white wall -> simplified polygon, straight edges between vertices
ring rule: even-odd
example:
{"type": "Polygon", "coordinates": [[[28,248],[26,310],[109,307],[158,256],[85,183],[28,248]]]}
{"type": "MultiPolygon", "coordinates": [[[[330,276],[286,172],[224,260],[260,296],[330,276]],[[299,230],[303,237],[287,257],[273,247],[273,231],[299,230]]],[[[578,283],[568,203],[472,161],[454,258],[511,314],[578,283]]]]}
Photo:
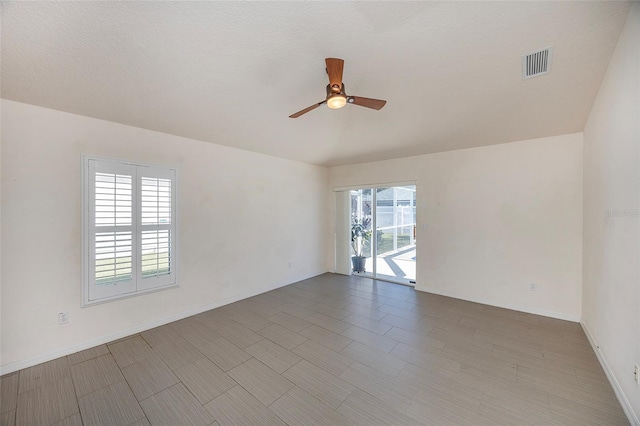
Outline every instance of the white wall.
{"type": "Polygon", "coordinates": [[[640,219],[637,215],[640,203],[640,5],[636,2],[632,7],[625,27],[622,32],[584,130],[584,197],[583,324],[628,416],[638,425],[640,414],[640,387],[633,382],[633,365],[640,363],[640,219]]]}
{"type": "MultiPolygon", "coordinates": [[[[1,218],[2,206],[2,193],[1,189],[2,183],[2,126],[2,104],[0,101],[0,240],[2,235],[2,222],[1,218]]],[[[2,320],[2,272],[1,263],[2,265],[1,242],[0,244],[0,367],[2,364],[2,326],[1,328],[2,320]]]]}
{"type": "Polygon", "coordinates": [[[322,273],[326,271],[326,241],[328,221],[328,170],[324,168],[19,103],[2,100],[2,236],[2,307],[1,328],[3,373],[180,317],[322,273]],[[81,153],[178,167],[179,288],[81,309],[81,153]],[[57,312],[69,312],[70,324],[61,326],[57,325],[57,312]]]}
{"type": "Polygon", "coordinates": [[[334,167],[330,171],[330,184],[333,188],[410,181],[417,181],[417,289],[483,303],[575,321],[579,320],[581,311],[582,189],[582,134],[567,135],[351,166],[334,167]],[[533,282],[538,285],[537,291],[531,292],[528,285],[533,282]]]}

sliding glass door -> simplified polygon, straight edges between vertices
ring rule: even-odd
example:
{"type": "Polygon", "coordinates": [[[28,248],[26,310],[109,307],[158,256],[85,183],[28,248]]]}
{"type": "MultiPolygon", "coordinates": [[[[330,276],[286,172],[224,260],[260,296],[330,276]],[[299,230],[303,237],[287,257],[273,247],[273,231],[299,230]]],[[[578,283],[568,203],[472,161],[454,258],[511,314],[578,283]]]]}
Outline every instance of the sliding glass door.
{"type": "Polygon", "coordinates": [[[415,185],[378,188],[365,188],[351,191],[351,234],[353,273],[406,284],[415,284],[416,274],[416,192],[415,185]]]}

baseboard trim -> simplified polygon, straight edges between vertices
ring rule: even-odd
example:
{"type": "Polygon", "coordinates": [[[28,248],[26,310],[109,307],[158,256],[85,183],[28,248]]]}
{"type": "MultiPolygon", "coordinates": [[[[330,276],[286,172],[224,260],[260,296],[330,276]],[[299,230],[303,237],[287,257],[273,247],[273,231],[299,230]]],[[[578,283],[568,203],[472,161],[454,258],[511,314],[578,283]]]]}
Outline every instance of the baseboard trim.
{"type": "Polygon", "coordinates": [[[456,294],[445,292],[430,288],[416,288],[416,290],[440,295],[468,301],[492,306],[522,312],[568,321],[578,323],[580,322],[580,315],[574,315],[528,307],[524,307],[515,305],[509,305],[487,300],[475,299],[461,296],[456,294]]]}
{"type": "Polygon", "coordinates": [[[631,425],[640,426],[640,421],[620,385],[616,377],[603,354],[600,350],[598,344],[586,323],[584,322],[580,322],[581,325],[609,381],[617,398],[621,405],[631,425]]]}
{"type": "Polygon", "coordinates": [[[158,320],[142,324],[138,326],[126,329],[59,350],[47,353],[39,356],[26,359],[5,365],[0,366],[0,375],[4,375],[27,368],[84,350],[106,343],[135,334],[182,319],[213,309],[248,298],[307,279],[326,273],[324,272],[319,274],[301,278],[288,283],[280,283],[274,284],[266,288],[240,295],[237,295],[168,316],[158,320]]]}

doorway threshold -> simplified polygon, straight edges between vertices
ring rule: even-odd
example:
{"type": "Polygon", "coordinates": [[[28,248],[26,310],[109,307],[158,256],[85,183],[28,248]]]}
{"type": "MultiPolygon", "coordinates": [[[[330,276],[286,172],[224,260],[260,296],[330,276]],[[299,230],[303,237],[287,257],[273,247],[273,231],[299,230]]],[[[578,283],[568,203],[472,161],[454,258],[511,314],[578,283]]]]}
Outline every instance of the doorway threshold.
{"type": "Polygon", "coordinates": [[[378,281],[382,281],[391,283],[415,288],[416,282],[415,280],[398,280],[391,277],[387,277],[381,276],[374,277],[373,275],[367,274],[352,273],[352,276],[356,276],[378,281]]]}

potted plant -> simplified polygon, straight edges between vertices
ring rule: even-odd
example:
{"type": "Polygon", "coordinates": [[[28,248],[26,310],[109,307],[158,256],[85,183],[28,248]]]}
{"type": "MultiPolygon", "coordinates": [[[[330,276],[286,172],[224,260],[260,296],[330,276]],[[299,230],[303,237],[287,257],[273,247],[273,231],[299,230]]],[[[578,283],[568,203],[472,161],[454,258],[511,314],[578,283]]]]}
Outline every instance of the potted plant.
{"type": "Polygon", "coordinates": [[[357,220],[352,224],[351,231],[351,241],[354,254],[352,257],[353,271],[356,272],[365,272],[365,268],[366,258],[364,254],[365,243],[371,239],[371,230],[366,229],[365,225],[357,220]]]}

